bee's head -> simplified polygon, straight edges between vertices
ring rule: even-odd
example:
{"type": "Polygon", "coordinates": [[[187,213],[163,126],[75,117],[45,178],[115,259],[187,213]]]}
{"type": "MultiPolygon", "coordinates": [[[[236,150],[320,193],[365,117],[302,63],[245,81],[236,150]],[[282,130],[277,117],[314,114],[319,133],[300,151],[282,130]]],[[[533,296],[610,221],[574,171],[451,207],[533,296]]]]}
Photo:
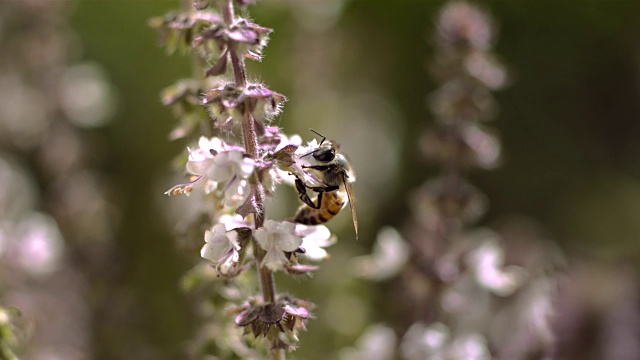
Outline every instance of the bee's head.
{"type": "Polygon", "coordinates": [[[336,155],[336,147],[333,143],[329,142],[325,142],[320,145],[316,150],[312,152],[312,155],[316,161],[327,163],[333,161],[336,155]]]}

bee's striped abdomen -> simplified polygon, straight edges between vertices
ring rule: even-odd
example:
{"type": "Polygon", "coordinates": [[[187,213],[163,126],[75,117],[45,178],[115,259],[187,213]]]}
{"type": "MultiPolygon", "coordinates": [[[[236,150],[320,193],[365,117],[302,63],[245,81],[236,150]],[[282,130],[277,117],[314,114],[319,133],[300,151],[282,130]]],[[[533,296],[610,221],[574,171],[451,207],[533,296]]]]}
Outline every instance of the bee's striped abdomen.
{"type": "Polygon", "coordinates": [[[306,205],[301,206],[298,210],[294,221],[298,223],[309,225],[315,225],[324,223],[328,221],[338,214],[345,204],[346,194],[342,191],[338,190],[336,191],[328,192],[323,194],[322,202],[319,209],[314,209],[306,205]]]}

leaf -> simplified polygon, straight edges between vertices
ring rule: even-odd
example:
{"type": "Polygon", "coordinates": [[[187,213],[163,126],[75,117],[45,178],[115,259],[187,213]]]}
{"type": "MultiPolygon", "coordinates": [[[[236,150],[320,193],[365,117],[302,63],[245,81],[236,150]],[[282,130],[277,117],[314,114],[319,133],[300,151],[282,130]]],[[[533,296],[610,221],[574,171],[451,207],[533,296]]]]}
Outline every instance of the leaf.
{"type": "Polygon", "coordinates": [[[228,51],[227,49],[220,57],[212,67],[207,71],[205,75],[206,77],[213,76],[221,75],[225,73],[227,68],[228,56],[227,57],[228,51]]]}
{"type": "Polygon", "coordinates": [[[240,326],[244,326],[248,325],[256,320],[261,316],[262,312],[263,311],[261,307],[252,307],[248,309],[237,315],[235,320],[236,324],[240,326]]]}
{"type": "Polygon", "coordinates": [[[273,156],[280,166],[284,168],[287,168],[295,163],[294,155],[296,150],[297,150],[299,146],[290,144],[291,145],[287,145],[278,151],[273,154],[273,156]]]}
{"type": "Polygon", "coordinates": [[[248,215],[253,213],[257,215],[259,212],[257,205],[255,201],[255,191],[252,186],[250,193],[243,204],[238,207],[235,211],[235,213],[241,215],[244,219],[248,215]]]}

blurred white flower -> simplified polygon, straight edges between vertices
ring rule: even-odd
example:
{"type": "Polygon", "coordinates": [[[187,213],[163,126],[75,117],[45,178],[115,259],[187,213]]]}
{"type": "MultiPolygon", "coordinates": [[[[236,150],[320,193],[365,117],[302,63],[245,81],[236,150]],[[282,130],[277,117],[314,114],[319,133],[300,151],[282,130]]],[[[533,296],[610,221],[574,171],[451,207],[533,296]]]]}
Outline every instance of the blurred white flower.
{"type": "Polygon", "coordinates": [[[444,358],[444,354],[446,347],[451,335],[448,327],[442,323],[436,323],[426,326],[422,323],[419,322],[412,324],[403,337],[400,348],[400,352],[403,358],[408,360],[437,359],[444,358]]]}
{"type": "Polygon", "coordinates": [[[281,270],[288,260],[283,252],[291,252],[297,250],[302,243],[302,239],[295,235],[295,224],[287,221],[281,222],[270,220],[266,220],[264,226],[255,232],[255,238],[260,246],[267,252],[262,261],[261,265],[273,270],[281,270]]]}
{"type": "Polygon", "coordinates": [[[227,230],[224,224],[217,224],[212,229],[205,232],[205,244],[201,250],[201,257],[202,257],[214,263],[219,263],[228,260],[234,263],[239,262],[239,253],[240,247],[237,241],[237,233],[234,231],[227,231],[227,230]]]}
{"type": "Polygon", "coordinates": [[[458,334],[453,333],[447,325],[440,323],[433,323],[427,326],[421,323],[414,323],[405,334],[400,347],[400,351],[403,358],[407,360],[489,360],[490,358],[486,340],[483,335],[473,332],[466,332],[458,334]]]}
{"type": "Polygon", "coordinates": [[[492,358],[487,347],[487,342],[484,336],[478,333],[470,333],[461,335],[455,337],[449,349],[446,359],[471,360],[488,360],[492,358]]]}
{"type": "Polygon", "coordinates": [[[111,87],[103,70],[95,64],[83,64],[67,68],[64,73],[61,80],[60,99],[62,108],[70,122],[82,127],[94,127],[104,125],[113,115],[115,111],[115,98],[111,87]]]}
{"type": "Polygon", "coordinates": [[[329,257],[328,253],[323,249],[334,244],[337,240],[335,236],[332,236],[328,228],[323,225],[310,226],[301,224],[295,224],[295,235],[302,238],[302,244],[301,246],[305,251],[304,255],[312,260],[318,261],[323,260],[329,257]]]}
{"type": "Polygon", "coordinates": [[[47,116],[46,107],[38,104],[48,104],[47,100],[41,92],[27,83],[15,72],[4,73],[0,78],[0,135],[3,140],[13,145],[19,149],[27,150],[31,149],[41,142],[51,124],[47,116]]]}
{"type": "Polygon", "coordinates": [[[391,278],[399,272],[405,264],[409,255],[409,249],[407,243],[398,232],[398,231],[391,227],[384,227],[378,233],[374,247],[371,255],[358,257],[354,261],[354,265],[358,274],[365,278],[379,281],[391,278]]]}
{"type": "Polygon", "coordinates": [[[465,70],[471,75],[478,79],[485,85],[492,90],[499,90],[504,87],[507,83],[508,78],[506,69],[504,67],[496,58],[489,53],[480,51],[472,52],[465,60],[464,63],[465,70]]]}
{"type": "Polygon", "coordinates": [[[383,324],[375,324],[368,327],[356,342],[356,347],[347,349],[340,352],[340,359],[345,360],[390,360],[394,358],[394,353],[396,342],[396,336],[394,330],[388,326],[383,324]]]}
{"type": "Polygon", "coordinates": [[[525,277],[525,271],[517,266],[508,266],[504,267],[504,252],[498,241],[498,235],[488,230],[480,230],[471,234],[476,241],[481,238],[482,242],[467,255],[466,261],[473,270],[476,281],[481,285],[497,295],[502,296],[507,296],[513,293],[522,283],[525,277]]]}
{"type": "Polygon", "coordinates": [[[32,213],[24,220],[18,224],[16,241],[16,258],[13,260],[27,272],[33,275],[40,276],[48,274],[56,270],[63,254],[63,249],[64,245],[62,235],[55,220],[51,216],[41,213],[32,213]]]}
{"type": "Polygon", "coordinates": [[[0,152],[0,222],[7,222],[7,225],[15,223],[29,212],[36,206],[36,200],[38,196],[36,184],[26,170],[14,159],[8,154],[0,152]]]}
{"type": "Polygon", "coordinates": [[[491,46],[494,33],[493,25],[488,14],[475,5],[460,1],[448,3],[442,10],[438,18],[437,30],[440,38],[443,43],[456,43],[462,41],[468,42],[471,47],[483,50],[491,46]]]}
{"type": "Polygon", "coordinates": [[[473,274],[466,272],[462,272],[456,279],[442,294],[441,305],[444,310],[453,315],[461,318],[466,321],[471,322],[489,311],[491,304],[491,292],[484,286],[478,283],[473,274]]]}

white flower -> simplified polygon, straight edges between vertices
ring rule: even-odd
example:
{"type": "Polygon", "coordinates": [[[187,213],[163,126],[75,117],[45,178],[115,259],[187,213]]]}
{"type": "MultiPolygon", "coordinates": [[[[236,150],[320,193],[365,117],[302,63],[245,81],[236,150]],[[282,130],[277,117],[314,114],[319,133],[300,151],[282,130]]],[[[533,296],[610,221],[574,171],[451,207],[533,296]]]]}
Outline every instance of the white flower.
{"type": "Polygon", "coordinates": [[[272,168],[267,171],[263,172],[261,176],[261,181],[267,195],[273,194],[275,191],[278,184],[282,178],[281,175],[276,168],[272,168]]]}
{"type": "Polygon", "coordinates": [[[219,190],[229,206],[237,206],[243,202],[249,192],[247,179],[253,172],[255,165],[252,159],[245,157],[242,149],[228,145],[218,138],[209,139],[202,137],[199,142],[199,149],[189,149],[189,157],[186,166],[187,172],[195,176],[191,182],[177,185],[167,191],[168,195],[189,194],[194,188],[203,188],[206,194],[218,191],[218,183],[226,183],[223,188],[219,190]]]}
{"type": "MultiPolygon", "coordinates": [[[[204,174],[215,181],[221,182],[234,180],[235,178],[244,179],[248,178],[254,170],[254,163],[252,159],[244,157],[243,152],[236,150],[231,151],[222,152],[215,156],[214,161],[212,166],[208,168],[208,172],[204,174]]],[[[187,164],[188,169],[189,164],[187,164]]]]}
{"type": "Polygon", "coordinates": [[[228,147],[226,143],[223,142],[220,138],[216,137],[209,138],[202,136],[199,140],[198,145],[200,149],[209,153],[216,153],[223,152],[228,147]]]}
{"type": "Polygon", "coordinates": [[[328,254],[324,248],[333,245],[336,241],[335,236],[331,236],[329,229],[323,225],[309,226],[301,224],[296,224],[295,231],[295,235],[302,238],[302,242],[301,246],[305,251],[304,255],[312,260],[319,261],[328,258],[328,254]]]}
{"type": "Polygon", "coordinates": [[[299,146],[295,153],[298,155],[302,156],[311,152],[318,148],[319,145],[316,139],[312,139],[312,140],[308,142],[306,146],[299,146]]]}
{"type": "Polygon", "coordinates": [[[281,133],[281,141],[275,149],[276,152],[281,150],[288,145],[292,145],[296,146],[296,150],[292,157],[293,163],[285,168],[276,168],[276,180],[282,180],[289,185],[294,186],[295,179],[298,177],[306,183],[313,186],[322,186],[321,182],[313,177],[306,171],[302,167],[302,165],[311,165],[304,163],[300,156],[311,152],[314,144],[317,148],[317,143],[315,139],[306,146],[301,146],[302,140],[299,135],[292,135],[290,138],[281,133]]]}
{"type": "Polygon", "coordinates": [[[218,222],[220,224],[224,224],[227,231],[229,231],[238,228],[247,227],[251,226],[247,222],[241,215],[235,214],[232,215],[228,214],[224,214],[219,217],[218,222]]]}
{"type": "Polygon", "coordinates": [[[205,232],[205,244],[201,250],[201,257],[206,259],[214,263],[218,263],[229,260],[235,263],[239,262],[239,253],[240,247],[237,241],[237,233],[234,231],[227,231],[224,224],[217,224],[212,229],[205,232]]]}
{"type": "Polygon", "coordinates": [[[302,142],[300,135],[295,134],[290,137],[288,137],[284,134],[279,134],[281,140],[280,141],[275,150],[276,152],[280,150],[286,146],[291,145],[300,146],[302,142]]]}
{"type": "Polygon", "coordinates": [[[222,193],[226,202],[226,205],[233,207],[237,207],[243,203],[249,194],[250,190],[249,183],[245,180],[232,179],[234,180],[228,182],[222,190],[222,193]]]}
{"type": "MultiPolygon", "coordinates": [[[[199,148],[195,149],[188,149],[189,153],[188,161],[186,167],[188,173],[198,176],[208,175],[210,170],[214,164],[215,155],[216,155],[225,151],[226,145],[222,140],[216,137],[212,138],[201,137],[198,142],[199,148]]],[[[200,183],[204,183],[207,181],[203,181],[200,183]]]]}
{"type": "Polygon", "coordinates": [[[261,265],[273,270],[280,270],[288,261],[283,252],[291,252],[297,250],[302,243],[302,239],[295,235],[295,224],[287,221],[282,222],[278,222],[271,220],[266,220],[264,226],[255,232],[255,238],[260,246],[267,252],[264,257],[261,265]]]}

